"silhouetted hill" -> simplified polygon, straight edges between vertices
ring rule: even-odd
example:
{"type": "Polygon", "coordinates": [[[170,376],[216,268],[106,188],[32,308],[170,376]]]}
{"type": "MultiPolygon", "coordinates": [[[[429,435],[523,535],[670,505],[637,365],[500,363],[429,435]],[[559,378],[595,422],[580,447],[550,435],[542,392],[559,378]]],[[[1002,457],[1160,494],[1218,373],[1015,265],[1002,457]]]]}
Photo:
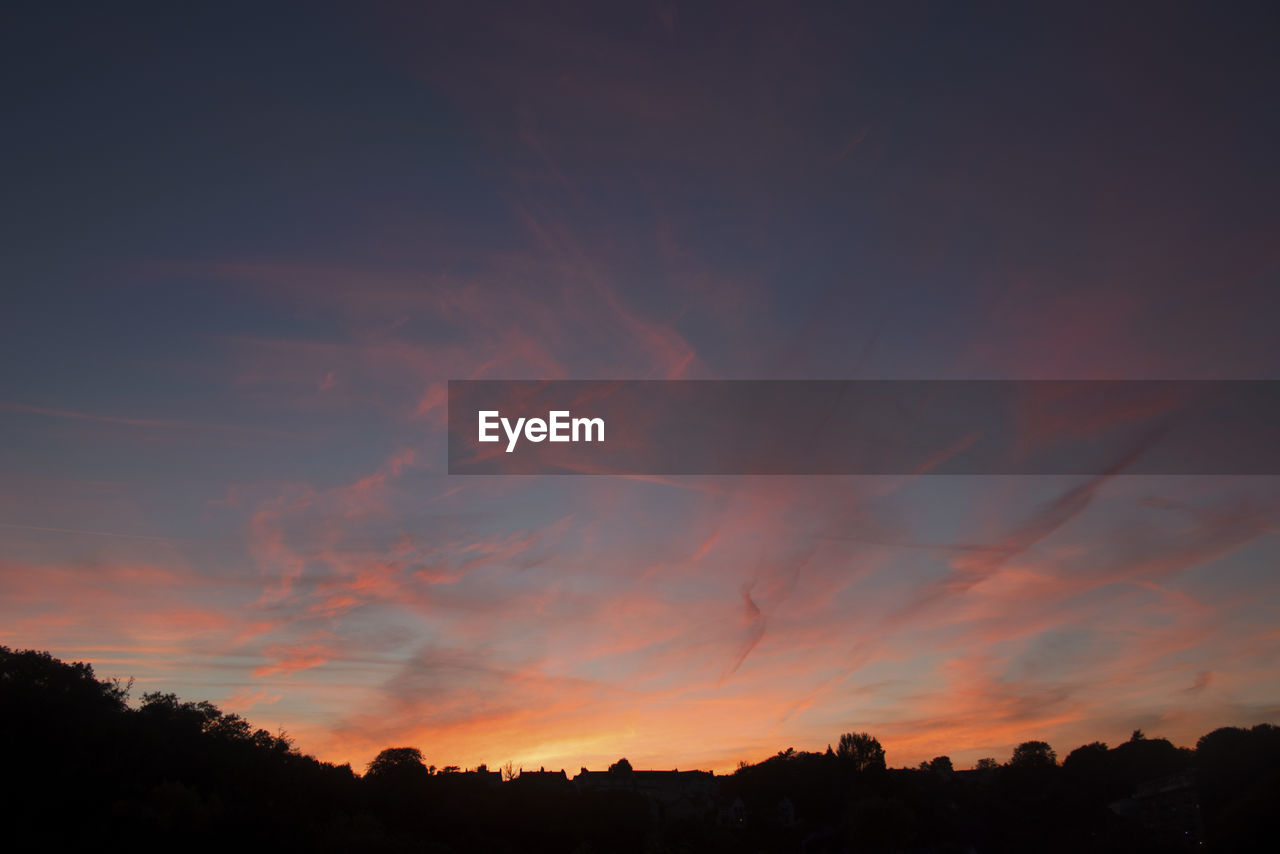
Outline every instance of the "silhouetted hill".
{"type": "Polygon", "coordinates": [[[43,652],[0,649],[0,748],[7,763],[2,792],[8,837],[33,849],[234,850],[569,852],[962,852],[1065,851],[1144,852],[1269,850],[1273,806],[1280,802],[1280,729],[1270,725],[1219,729],[1202,737],[1193,750],[1139,734],[1114,749],[1097,742],[1072,750],[1060,765],[1049,744],[1028,740],[1005,765],[988,762],[982,770],[955,771],[944,755],[913,769],[887,769],[879,742],[868,733],[846,733],[837,752],[812,753],[789,750],[723,777],[700,772],[633,770],[625,759],[601,772],[526,772],[509,781],[488,769],[435,771],[415,747],[385,749],[362,776],[297,752],[285,736],[271,734],[206,702],[185,702],[171,694],[146,693],[136,708],[127,703],[130,685],[98,680],[89,664],[66,664],[43,652]]]}

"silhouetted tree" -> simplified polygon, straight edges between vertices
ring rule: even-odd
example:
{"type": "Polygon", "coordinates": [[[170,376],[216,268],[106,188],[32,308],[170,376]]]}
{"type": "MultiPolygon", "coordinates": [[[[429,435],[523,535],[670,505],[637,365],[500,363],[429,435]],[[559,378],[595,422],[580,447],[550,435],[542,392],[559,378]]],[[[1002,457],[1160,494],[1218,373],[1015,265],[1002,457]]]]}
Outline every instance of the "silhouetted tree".
{"type": "Polygon", "coordinates": [[[938,773],[949,773],[953,772],[953,765],[949,756],[944,755],[935,757],[926,764],[926,770],[938,773]]]}
{"type": "Polygon", "coordinates": [[[385,748],[367,766],[367,776],[371,778],[388,777],[427,777],[427,769],[420,749],[412,747],[385,748]]]}
{"type": "Polygon", "coordinates": [[[356,779],[348,766],[335,767],[295,752],[285,735],[275,736],[208,702],[183,702],[171,693],[147,693],[136,711],[125,704],[129,685],[115,680],[98,681],[88,665],[62,663],[48,654],[0,648],[0,754],[24,775],[0,775],[0,803],[5,803],[11,833],[36,831],[48,850],[84,850],[102,845],[101,827],[124,824],[156,840],[170,833],[193,835],[210,848],[225,847],[249,834],[263,842],[291,840],[296,847],[313,848],[321,835],[321,822],[344,819],[344,809],[356,806],[356,779]]]}
{"type": "Polygon", "coordinates": [[[609,766],[608,769],[609,773],[624,774],[631,773],[633,770],[630,762],[624,757],[609,766]]]}
{"type": "Polygon", "coordinates": [[[1010,761],[1010,767],[1019,768],[1051,767],[1056,765],[1057,761],[1056,754],[1050,745],[1043,741],[1028,741],[1016,746],[1010,761]]]}
{"type": "Polygon", "coordinates": [[[885,770],[885,751],[877,739],[868,733],[855,733],[851,732],[840,735],[836,753],[838,758],[850,763],[857,771],[885,770]]]}
{"type": "Polygon", "coordinates": [[[1062,766],[1069,776],[1081,780],[1096,780],[1103,776],[1107,773],[1110,764],[1108,746],[1102,742],[1095,742],[1079,747],[1071,751],[1063,761],[1062,766]]]}
{"type": "Polygon", "coordinates": [[[1183,771],[1190,767],[1195,756],[1192,751],[1176,747],[1165,738],[1134,738],[1110,751],[1110,764],[1131,789],[1145,781],[1183,771]]]}
{"type": "Polygon", "coordinates": [[[983,757],[978,760],[974,766],[976,770],[994,770],[1001,767],[999,761],[991,757],[983,757]]]}

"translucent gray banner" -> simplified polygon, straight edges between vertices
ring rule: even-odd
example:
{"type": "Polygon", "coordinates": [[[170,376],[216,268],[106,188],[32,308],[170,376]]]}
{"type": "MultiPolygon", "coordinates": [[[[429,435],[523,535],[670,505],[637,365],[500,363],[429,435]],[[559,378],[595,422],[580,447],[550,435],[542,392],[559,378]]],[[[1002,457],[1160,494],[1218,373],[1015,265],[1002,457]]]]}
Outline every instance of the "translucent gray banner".
{"type": "Polygon", "coordinates": [[[612,475],[717,475],[1100,474],[1104,473],[1226,475],[1280,474],[1280,381],[449,381],[448,424],[449,474],[462,475],[605,474],[612,475]]]}

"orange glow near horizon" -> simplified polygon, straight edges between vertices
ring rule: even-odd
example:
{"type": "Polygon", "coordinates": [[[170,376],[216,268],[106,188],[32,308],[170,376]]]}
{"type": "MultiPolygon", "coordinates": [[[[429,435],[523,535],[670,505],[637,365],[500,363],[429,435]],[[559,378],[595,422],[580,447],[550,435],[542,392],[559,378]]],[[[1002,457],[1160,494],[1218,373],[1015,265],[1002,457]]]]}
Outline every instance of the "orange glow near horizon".
{"type": "MultiPolygon", "coordinates": [[[[624,514],[633,524],[608,532],[607,518],[574,508],[560,520],[485,533],[450,533],[435,552],[395,525],[384,545],[367,542],[370,529],[405,495],[397,484],[414,470],[393,463],[396,473],[279,502],[250,525],[260,573],[211,577],[169,542],[112,540],[89,562],[42,565],[7,561],[0,566],[7,593],[1,642],[93,662],[100,677],[136,678],[138,693],[157,689],[217,702],[269,730],[285,729],[307,753],[360,770],[385,746],[417,745],[435,765],[601,768],[626,755],[636,767],[697,768],[726,772],[786,749],[822,751],[846,730],[872,731],[885,744],[890,764],[907,767],[945,752],[962,768],[987,755],[1004,760],[1019,741],[1044,738],[1064,753],[1095,738],[1117,743],[1136,727],[1186,745],[1216,726],[1257,723],[1240,712],[1267,690],[1275,634],[1261,613],[1269,578],[1220,590],[1202,568],[1249,577],[1239,553],[1271,545],[1271,505],[1230,482],[1218,485],[1241,509],[1228,514],[1141,500],[1156,480],[1106,477],[1084,505],[1065,515],[1049,509],[1051,532],[1034,513],[982,546],[912,542],[907,535],[832,536],[834,519],[874,519],[902,501],[924,516],[967,505],[961,525],[998,515],[982,499],[1035,508],[1026,485],[979,477],[967,486],[975,501],[957,501],[965,489],[924,479],[691,479],[685,490],[643,481],[584,481],[574,503],[624,514]],[[1114,529],[1114,519],[1136,505],[1142,534],[1114,529]]],[[[459,487],[436,475],[447,500],[515,498],[528,484],[493,481],[459,487]]],[[[1211,497],[1202,479],[1156,479],[1195,502],[1211,497]]]]}

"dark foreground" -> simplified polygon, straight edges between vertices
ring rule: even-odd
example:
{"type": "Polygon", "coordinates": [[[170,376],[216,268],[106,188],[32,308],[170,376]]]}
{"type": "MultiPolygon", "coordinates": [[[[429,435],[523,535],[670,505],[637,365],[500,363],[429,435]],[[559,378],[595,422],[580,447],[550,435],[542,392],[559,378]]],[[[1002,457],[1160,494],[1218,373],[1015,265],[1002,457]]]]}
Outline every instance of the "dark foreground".
{"type": "Polygon", "coordinates": [[[296,752],[286,737],[273,735],[207,703],[182,702],[170,694],[146,694],[136,709],[127,704],[128,686],[96,680],[90,665],[62,663],[46,653],[0,649],[0,734],[4,847],[23,841],[33,849],[412,851],[439,852],[940,852],[1143,852],[1271,850],[1280,802],[1280,729],[1271,725],[1214,730],[1189,749],[1139,734],[1115,748],[1096,743],[1075,749],[1061,762],[1044,742],[1026,742],[1006,764],[954,772],[945,756],[917,769],[886,769],[878,742],[862,733],[821,754],[787,751],[730,775],[635,771],[623,760],[607,772],[525,772],[512,781],[497,772],[430,768],[415,748],[388,749],[361,775],[296,752]]]}

